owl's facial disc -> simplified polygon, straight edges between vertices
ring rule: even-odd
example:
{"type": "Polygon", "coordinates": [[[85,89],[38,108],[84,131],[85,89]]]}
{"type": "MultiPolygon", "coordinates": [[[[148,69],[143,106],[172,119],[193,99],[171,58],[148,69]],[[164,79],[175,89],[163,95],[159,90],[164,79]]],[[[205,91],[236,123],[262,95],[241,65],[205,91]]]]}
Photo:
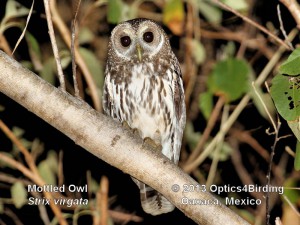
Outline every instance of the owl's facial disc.
{"type": "Polygon", "coordinates": [[[143,52],[142,56],[144,57],[148,57],[150,58],[156,55],[161,49],[164,43],[163,31],[154,23],[150,21],[145,21],[139,25],[139,27],[137,31],[137,37],[138,41],[137,41],[140,45],[143,52]]]}
{"type": "Polygon", "coordinates": [[[134,31],[130,25],[125,23],[120,26],[117,27],[112,31],[111,40],[117,56],[130,61],[132,54],[136,53],[135,52],[135,47],[134,49],[135,44],[135,40],[136,40],[134,31]]]}
{"type": "Polygon", "coordinates": [[[164,32],[158,25],[151,21],[144,21],[139,24],[133,25],[127,22],[120,24],[112,31],[111,40],[113,46],[113,50],[116,56],[120,58],[122,61],[126,61],[137,60],[141,62],[145,59],[150,59],[157,55],[163,47],[165,43],[165,36],[164,32]]]}

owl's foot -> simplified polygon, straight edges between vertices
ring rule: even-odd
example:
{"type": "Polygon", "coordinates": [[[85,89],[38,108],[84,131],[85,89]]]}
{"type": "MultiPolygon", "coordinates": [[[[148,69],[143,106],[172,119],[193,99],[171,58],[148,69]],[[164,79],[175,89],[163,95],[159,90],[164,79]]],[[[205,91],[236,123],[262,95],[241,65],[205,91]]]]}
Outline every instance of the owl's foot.
{"type": "Polygon", "coordinates": [[[131,128],[125,120],[124,122],[123,120],[122,125],[125,129],[129,130],[135,135],[139,135],[139,133],[137,129],[135,128],[131,128]]]}
{"type": "Polygon", "coordinates": [[[156,144],[151,138],[147,137],[143,139],[143,145],[147,144],[151,146],[154,150],[161,152],[162,150],[162,146],[160,144],[156,144]]]}

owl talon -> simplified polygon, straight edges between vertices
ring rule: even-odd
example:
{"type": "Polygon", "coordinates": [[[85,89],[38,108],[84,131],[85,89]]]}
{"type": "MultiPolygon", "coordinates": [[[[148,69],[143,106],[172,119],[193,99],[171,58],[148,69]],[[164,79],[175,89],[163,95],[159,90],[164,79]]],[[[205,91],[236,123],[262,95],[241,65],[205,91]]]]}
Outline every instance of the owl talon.
{"type": "Polygon", "coordinates": [[[143,145],[148,144],[146,145],[150,145],[151,147],[157,151],[161,151],[160,152],[162,151],[162,146],[160,144],[156,144],[151,138],[147,137],[143,139],[143,145]]]}
{"type": "Polygon", "coordinates": [[[134,128],[131,128],[126,121],[123,121],[122,124],[122,126],[126,129],[131,131],[134,135],[138,135],[139,137],[139,133],[138,129],[134,128]]]}

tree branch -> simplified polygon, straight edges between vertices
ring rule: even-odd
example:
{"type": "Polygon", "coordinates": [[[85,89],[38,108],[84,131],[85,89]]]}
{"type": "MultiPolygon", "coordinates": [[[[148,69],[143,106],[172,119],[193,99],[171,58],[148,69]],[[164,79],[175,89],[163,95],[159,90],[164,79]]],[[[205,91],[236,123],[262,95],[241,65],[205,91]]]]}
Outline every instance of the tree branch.
{"type": "Polygon", "coordinates": [[[219,202],[217,205],[182,204],[182,198],[193,199],[209,202],[215,202],[216,198],[207,192],[191,192],[185,193],[181,190],[177,192],[172,192],[171,188],[173,184],[178,184],[181,189],[186,184],[197,185],[198,183],[190,177],[163,155],[147,146],[143,143],[142,139],[137,137],[130,131],[123,128],[121,124],[115,122],[111,119],[96,111],[83,101],[70,95],[54,87],[24,67],[0,50],[0,91],[32,112],[62,132],[82,147],[99,158],[151,186],[161,193],[189,217],[201,225],[228,224],[235,225],[248,223],[242,219],[228,208],[219,202]]]}

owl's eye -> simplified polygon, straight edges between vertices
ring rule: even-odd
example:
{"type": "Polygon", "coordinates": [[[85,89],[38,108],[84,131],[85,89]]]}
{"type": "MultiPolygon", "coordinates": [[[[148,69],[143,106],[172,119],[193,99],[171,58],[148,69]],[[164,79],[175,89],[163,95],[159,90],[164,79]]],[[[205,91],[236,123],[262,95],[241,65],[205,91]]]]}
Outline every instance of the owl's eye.
{"type": "Polygon", "coordinates": [[[129,36],[124,36],[120,38],[121,45],[124,47],[128,47],[131,43],[131,40],[129,36]]]}
{"type": "Polygon", "coordinates": [[[143,35],[144,42],[145,40],[147,43],[151,43],[153,41],[154,37],[153,33],[151,32],[145,32],[143,35]]]}

